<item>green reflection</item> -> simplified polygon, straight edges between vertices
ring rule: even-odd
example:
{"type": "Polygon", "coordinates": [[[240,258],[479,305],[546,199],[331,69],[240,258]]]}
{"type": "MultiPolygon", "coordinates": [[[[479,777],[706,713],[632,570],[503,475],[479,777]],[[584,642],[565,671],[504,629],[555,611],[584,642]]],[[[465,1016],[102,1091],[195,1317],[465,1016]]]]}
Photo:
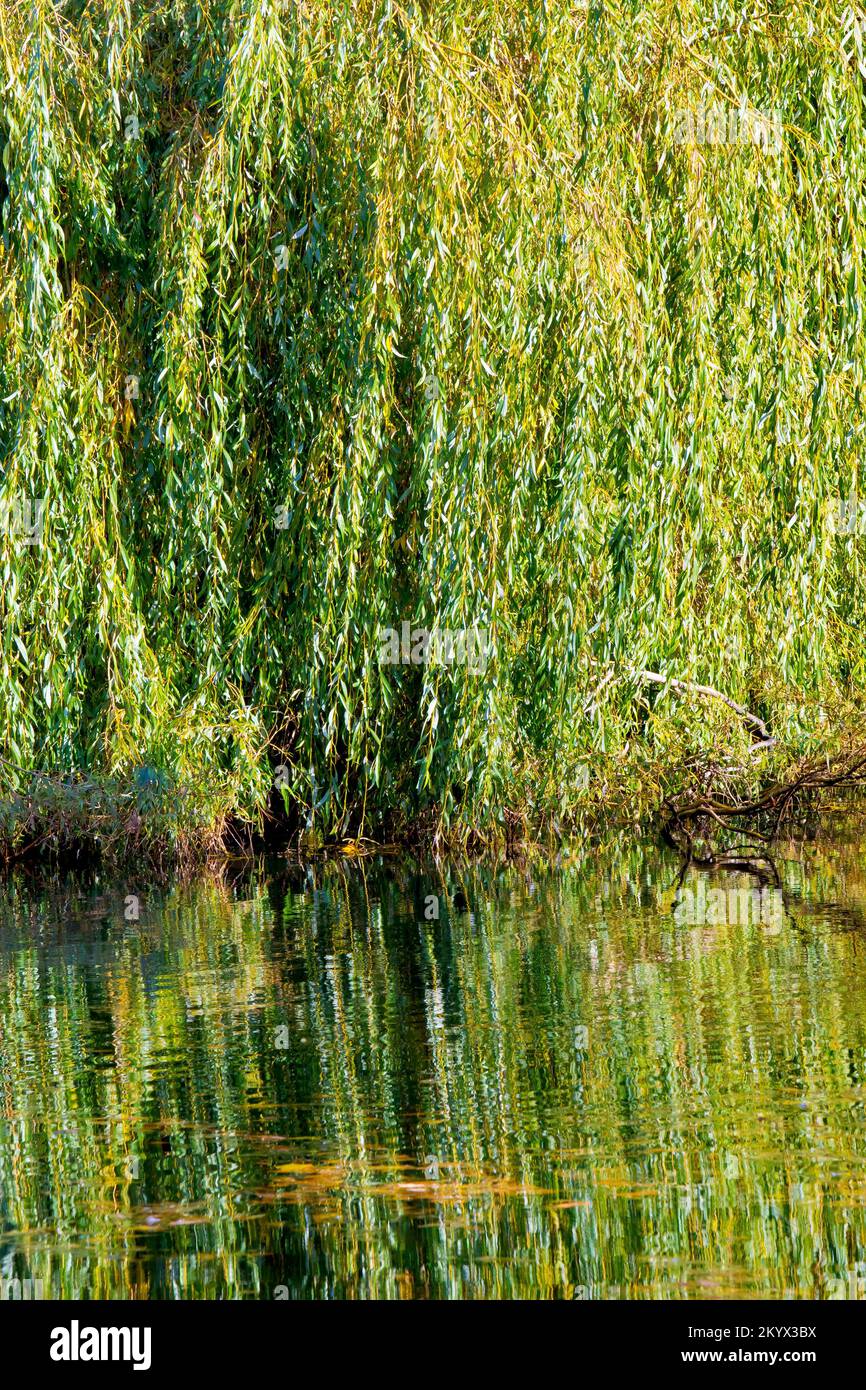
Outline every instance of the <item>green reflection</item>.
{"type": "MultiPolygon", "coordinates": [[[[505,1297],[650,1298],[863,1296],[866,1271],[866,1021],[863,851],[843,839],[820,849],[786,850],[784,912],[779,920],[680,921],[676,863],[647,844],[620,843],[543,868],[421,867],[408,861],[259,867],[240,876],[159,889],[12,878],[0,892],[0,1278],[41,1280],[47,1297],[505,1297]],[[140,920],[125,920],[128,894],[140,894],[140,920]]],[[[750,881],[726,879],[703,886],[748,887],[750,881]]]]}

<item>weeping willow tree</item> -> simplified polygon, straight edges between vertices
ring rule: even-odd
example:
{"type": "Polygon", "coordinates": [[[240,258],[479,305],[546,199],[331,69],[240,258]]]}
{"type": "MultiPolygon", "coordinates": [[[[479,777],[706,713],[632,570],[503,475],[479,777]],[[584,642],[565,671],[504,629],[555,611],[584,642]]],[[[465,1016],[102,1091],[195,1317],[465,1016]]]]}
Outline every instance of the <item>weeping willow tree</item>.
{"type": "Polygon", "coordinates": [[[859,459],[863,450],[866,24],[858,10],[817,0],[778,7],[704,0],[440,0],[425,4],[366,0],[0,0],[0,557],[0,769],[8,804],[24,805],[34,772],[119,786],[144,774],[185,793],[185,815],[203,825],[262,807],[279,764],[284,800],[324,833],[356,833],[388,817],[433,816],[439,824],[491,826],[512,810],[566,818],[595,785],[643,786],[647,770],[749,735],[729,708],[667,681],[708,683],[759,715],[786,749],[859,719],[866,669],[860,633],[864,595],[859,459]],[[484,631],[492,654],[482,672],[461,661],[382,662],[383,630],[484,631]]]}

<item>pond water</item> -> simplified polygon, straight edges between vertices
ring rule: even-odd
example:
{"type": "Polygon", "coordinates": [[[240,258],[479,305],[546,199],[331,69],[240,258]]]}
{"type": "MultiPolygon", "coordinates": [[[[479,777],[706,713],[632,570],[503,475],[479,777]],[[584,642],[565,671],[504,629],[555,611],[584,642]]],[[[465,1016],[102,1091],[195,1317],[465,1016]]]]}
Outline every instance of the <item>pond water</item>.
{"type": "Polygon", "coordinates": [[[689,877],[678,892],[676,859],[647,843],[619,842],[562,856],[557,864],[484,868],[393,860],[256,865],[174,887],[16,874],[0,885],[0,1277],[54,1298],[482,1298],[655,1299],[852,1297],[866,1292],[866,834],[850,833],[821,844],[779,848],[782,896],[757,898],[753,879],[689,877]]]}

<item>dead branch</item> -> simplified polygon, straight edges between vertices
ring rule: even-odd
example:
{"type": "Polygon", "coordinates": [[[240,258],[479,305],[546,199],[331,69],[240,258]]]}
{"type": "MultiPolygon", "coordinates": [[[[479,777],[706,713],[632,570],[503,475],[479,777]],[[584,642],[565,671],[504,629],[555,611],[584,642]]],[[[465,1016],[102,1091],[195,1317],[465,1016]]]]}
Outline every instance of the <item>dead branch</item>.
{"type": "MultiPolygon", "coordinates": [[[[762,792],[748,800],[740,801],[732,796],[725,799],[708,792],[689,793],[667,797],[661,807],[661,827],[664,838],[690,861],[719,862],[736,852],[727,847],[706,856],[695,856],[694,849],[695,840],[709,841],[711,827],[715,824],[736,837],[767,845],[777,838],[783,825],[804,802],[809,802],[829,790],[866,789],[866,747],[858,747],[834,758],[805,759],[787,781],[773,783],[762,792]]],[[[751,856],[759,857],[755,849],[751,856]]]]}
{"type": "Polygon", "coordinates": [[[635,678],[682,691],[721,700],[748,724],[760,734],[762,742],[756,746],[767,747],[774,745],[776,741],[770,733],[764,721],[728,696],[714,688],[687,680],[664,676],[659,673],[647,670],[640,670],[632,673],[635,678]]]}

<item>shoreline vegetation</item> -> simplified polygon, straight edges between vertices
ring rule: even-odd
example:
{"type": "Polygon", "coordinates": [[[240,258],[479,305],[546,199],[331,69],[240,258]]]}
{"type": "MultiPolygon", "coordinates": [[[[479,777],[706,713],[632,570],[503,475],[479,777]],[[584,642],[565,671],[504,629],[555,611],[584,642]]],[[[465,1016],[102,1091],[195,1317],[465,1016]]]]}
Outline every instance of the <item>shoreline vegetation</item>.
{"type": "Polygon", "coordinates": [[[866,431],[864,25],[857,9],[797,0],[775,15],[668,0],[616,7],[520,1],[279,5],[273,0],[36,0],[0,6],[0,857],[56,854],[195,859],[270,843],[346,847],[416,841],[481,850],[552,839],[609,822],[657,824],[697,859],[735,848],[736,808],[755,806],[755,829],[853,780],[866,729],[865,524],[860,476],[866,431]]]}
{"type": "Polygon", "coordinates": [[[142,768],[131,782],[102,782],[86,776],[56,777],[37,773],[17,797],[0,801],[0,864],[43,859],[72,865],[103,862],[108,866],[140,861],[152,866],[189,868],[273,852],[361,857],[400,850],[460,854],[481,858],[560,848],[576,836],[597,838],[624,830],[654,834],[681,855],[682,866],[748,872],[767,882],[775,873],[773,845],[797,826],[813,831],[823,817],[861,802],[866,788],[866,744],[859,743],[794,760],[770,738],[752,745],[750,754],[764,753],[761,767],[732,753],[698,758],[676,768],[647,765],[617,770],[616,765],[585,779],[582,797],[561,823],[550,815],[532,823],[525,812],[506,811],[486,833],[460,823],[446,829],[436,814],[401,823],[394,820],[354,836],[328,838],[307,827],[279,794],[279,777],[258,818],[245,821],[231,813],[214,822],[207,798],[196,801],[187,789],[172,788],[155,769],[142,768]]]}

